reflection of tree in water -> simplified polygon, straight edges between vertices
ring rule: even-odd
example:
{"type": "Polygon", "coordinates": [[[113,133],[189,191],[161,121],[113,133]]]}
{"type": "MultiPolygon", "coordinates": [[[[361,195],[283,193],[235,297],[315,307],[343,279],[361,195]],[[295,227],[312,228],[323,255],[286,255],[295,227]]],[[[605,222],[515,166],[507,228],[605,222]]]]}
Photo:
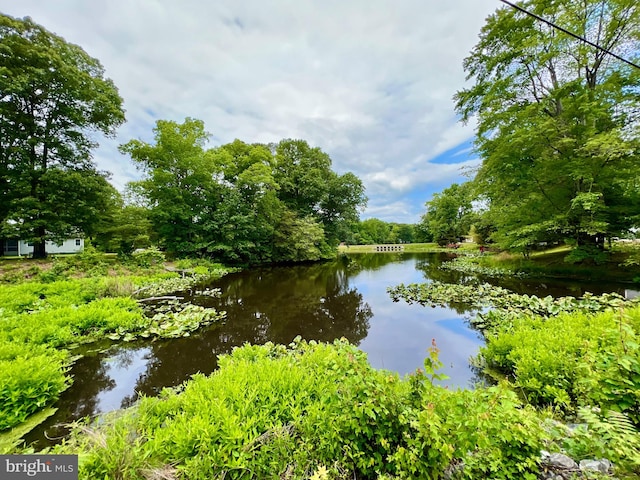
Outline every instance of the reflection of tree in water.
{"type": "Polygon", "coordinates": [[[227,318],[223,325],[215,325],[188,338],[153,342],[150,346],[154,360],[137,382],[136,391],[146,395],[156,395],[162,387],[178,385],[198,371],[209,375],[217,366],[217,355],[228,353],[235,347],[245,343],[262,344],[269,341],[288,345],[298,334],[305,339],[330,342],[343,336],[356,345],[366,337],[372,313],[370,306],[363,302],[363,296],[355,289],[349,287],[347,271],[342,264],[328,263],[310,265],[257,269],[226,276],[212,286],[223,290],[220,298],[201,297],[191,299],[195,303],[227,311],[227,318]]]}
{"type": "Polygon", "coordinates": [[[340,255],[339,260],[346,268],[350,276],[354,275],[364,270],[376,271],[391,263],[406,261],[407,259],[416,258],[416,253],[390,252],[384,253],[362,253],[346,255],[340,255]]]}
{"type": "Polygon", "coordinates": [[[425,279],[452,284],[471,284],[479,282],[477,276],[453,270],[446,270],[441,268],[442,264],[458,256],[454,253],[434,253],[425,258],[420,259],[416,264],[416,269],[423,272],[425,279]]]}
{"type": "Polygon", "coordinates": [[[363,303],[362,295],[349,286],[348,274],[343,265],[321,264],[273,268],[241,273],[223,279],[219,286],[223,292],[218,308],[226,310],[228,318],[224,332],[237,340],[258,343],[269,341],[280,343],[288,343],[298,334],[309,340],[329,341],[344,336],[354,343],[358,343],[366,336],[372,314],[369,306],[363,303]]]}
{"type": "Polygon", "coordinates": [[[62,393],[55,405],[57,412],[24,438],[27,444],[35,442],[38,446],[43,447],[48,445],[43,432],[51,439],[68,434],[68,428],[58,424],[65,424],[81,418],[95,416],[99,411],[99,394],[104,391],[112,390],[116,385],[114,381],[108,374],[108,365],[103,360],[101,355],[95,354],[80,358],[72,367],[69,373],[73,378],[73,385],[62,393]]]}

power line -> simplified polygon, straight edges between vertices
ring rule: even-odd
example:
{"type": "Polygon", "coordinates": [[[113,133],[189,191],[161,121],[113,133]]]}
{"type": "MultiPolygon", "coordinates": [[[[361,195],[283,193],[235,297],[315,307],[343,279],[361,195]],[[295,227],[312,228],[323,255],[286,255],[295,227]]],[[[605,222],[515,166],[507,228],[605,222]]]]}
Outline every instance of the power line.
{"type": "Polygon", "coordinates": [[[576,34],[550,21],[543,18],[538,15],[528,11],[525,9],[506,0],[499,0],[502,2],[521,12],[522,12],[538,20],[543,22],[552,27],[561,31],[566,34],[587,44],[613,57],[640,70],[640,66],[604,48],[599,45],[592,42],[587,39],[576,34]]]}

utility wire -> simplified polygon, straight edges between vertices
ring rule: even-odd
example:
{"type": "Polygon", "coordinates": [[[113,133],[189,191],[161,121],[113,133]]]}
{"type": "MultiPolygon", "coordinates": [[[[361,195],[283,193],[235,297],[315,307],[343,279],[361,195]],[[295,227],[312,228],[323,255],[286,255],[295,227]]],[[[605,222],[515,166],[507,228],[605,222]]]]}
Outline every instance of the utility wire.
{"type": "Polygon", "coordinates": [[[543,22],[552,27],[561,31],[566,34],[587,44],[621,61],[640,70],[640,66],[604,48],[599,45],[592,42],[587,39],[567,30],[566,29],[527,10],[506,0],[500,0],[501,2],[506,4],[517,10],[522,12],[538,20],[543,22]]]}

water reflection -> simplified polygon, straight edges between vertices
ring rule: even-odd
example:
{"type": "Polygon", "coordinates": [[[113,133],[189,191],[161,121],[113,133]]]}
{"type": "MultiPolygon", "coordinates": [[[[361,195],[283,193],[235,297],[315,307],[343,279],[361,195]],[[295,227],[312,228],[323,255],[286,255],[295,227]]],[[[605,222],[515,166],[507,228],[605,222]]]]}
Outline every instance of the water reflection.
{"type": "MultiPolygon", "coordinates": [[[[193,302],[227,311],[227,319],[223,325],[214,325],[187,338],[146,342],[93,345],[72,368],[74,383],[62,396],[56,406],[60,410],[39,429],[31,433],[26,440],[44,446],[43,429],[53,436],[64,434],[52,425],[132,405],[141,395],[154,396],[163,388],[179,385],[197,372],[208,374],[217,369],[217,356],[247,342],[260,344],[270,341],[287,344],[299,335],[308,340],[327,341],[345,337],[366,352],[372,365],[405,374],[422,366],[427,349],[435,338],[448,380],[444,383],[456,387],[466,387],[475,383],[478,378],[469,366],[468,358],[476,354],[483,341],[480,335],[469,327],[464,317],[471,314],[466,305],[461,304],[448,308],[427,308],[402,302],[393,303],[386,291],[388,286],[435,280],[454,283],[468,283],[491,280],[439,269],[441,263],[450,259],[447,255],[388,253],[343,256],[333,263],[258,269],[229,275],[210,286],[222,290],[221,298],[200,297],[190,298],[193,302]]],[[[501,285],[524,293],[567,294],[582,288],[579,284],[544,283],[506,278],[501,285]]]]}

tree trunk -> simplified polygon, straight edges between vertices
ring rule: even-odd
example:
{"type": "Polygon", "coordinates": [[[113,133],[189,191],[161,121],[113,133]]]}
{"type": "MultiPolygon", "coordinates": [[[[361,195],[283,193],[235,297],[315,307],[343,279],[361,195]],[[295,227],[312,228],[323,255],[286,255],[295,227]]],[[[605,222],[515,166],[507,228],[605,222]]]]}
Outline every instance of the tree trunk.
{"type": "Polygon", "coordinates": [[[33,253],[33,258],[42,259],[46,258],[46,251],[45,242],[43,239],[42,241],[34,242],[33,253]]]}
{"type": "Polygon", "coordinates": [[[44,259],[47,255],[46,250],[46,246],[44,238],[46,233],[46,230],[44,226],[39,226],[36,228],[39,239],[38,241],[34,241],[33,254],[33,258],[44,259]]]}

